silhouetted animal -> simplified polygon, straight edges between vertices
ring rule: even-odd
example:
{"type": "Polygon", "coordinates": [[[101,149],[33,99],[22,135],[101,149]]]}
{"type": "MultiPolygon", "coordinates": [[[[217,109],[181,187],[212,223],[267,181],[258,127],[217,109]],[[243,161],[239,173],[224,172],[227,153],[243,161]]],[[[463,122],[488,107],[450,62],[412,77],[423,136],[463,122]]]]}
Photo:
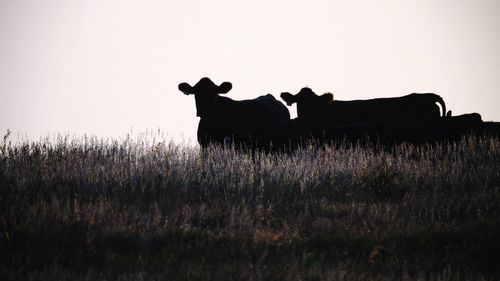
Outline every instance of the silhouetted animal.
{"type": "Polygon", "coordinates": [[[200,118],[197,137],[198,141],[201,146],[206,146],[210,143],[243,145],[244,146],[266,146],[273,138],[273,126],[278,123],[289,120],[290,116],[289,112],[285,105],[278,101],[270,94],[258,97],[254,99],[237,101],[218,95],[225,94],[231,90],[232,86],[231,82],[224,82],[219,85],[214,84],[209,78],[203,77],[196,85],[192,86],[187,83],[180,83],[178,87],[180,91],[187,95],[195,95],[197,114],[200,118]]]}
{"type": "Polygon", "coordinates": [[[315,135],[322,134],[326,131],[335,130],[338,126],[342,126],[356,124],[366,124],[367,134],[373,135],[373,129],[380,138],[385,134],[389,134],[391,137],[401,135],[407,135],[406,129],[411,135],[411,127],[424,122],[428,122],[439,119],[446,111],[445,103],[442,98],[435,94],[412,94],[400,97],[363,100],[341,101],[333,100],[333,96],[330,92],[320,96],[315,94],[310,88],[303,88],[299,93],[295,95],[285,92],[281,94],[281,98],[289,105],[297,103],[297,108],[298,118],[303,120],[315,135]],[[439,105],[443,112],[441,115],[439,105]],[[398,133],[397,130],[403,130],[398,133]]]}
{"type": "Polygon", "coordinates": [[[483,135],[500,137],[500,122],[495,122],[490,121],[486,122],[483,122],[482,129],[482,133],[483,135]]]}
{"type": "Polygon", "coordinates": [[[386,98],[380,98],[365,100],[353,100],[347,101],[333,100],[333,95],[329,93],[318,96],[309,88],[303,88],[299,93],[295,95],[285,92],[281,94],[282,99],[289,105],[297,102],[297,112],[299,118],[313,122],[325,120],[325,122],[339,124],[345,124],[361,122],[391,121],[402,118],[409,119],[435,119],[441,116],[439,108],[436,103],[440,105],[444,116],[446,109],[444,101],[440,96],[431,93],[421,94],[415,93],[400,97],[386,98]]]}
{"type": "Polygon", "coordinates": [[[417,144],[422,143],[428,143],[448,141],[455,141],[459,140],[464,136],[470,134],[481,135],[483,123],[479,114],[475,113],[453,116],[449,115],[436,119],[429,119],[411,123],[399,122],[394,122],[384,126],[383,131],[381,131],[382,140],[386,143],[392,143],[409,142],[417,144]]]}
{"type": "Polygon", "coordinates": [[[466,114],[455,116],[450,115],[440,120],[439,124],[440,126],[436,129],[434,134],[439,136],[440,134],[443,136],[442,139],[449,140],[459,140],[463,135],[471,134],[482,135],[483,122],[480,114],[476,113],[469,113],[471,114],[466,114]]]}
{"type": "Polygon", "coordinates": [[[486,122],[482,121],[481,115],[477,113],[472,113],[455,116],[451,116],[451,112],[447,117],[442,119],[440,123],[440,127],[438,130],[449,140],[458,140],[463,136],[467,134],[473,134],[477,136],[500,136],[500,122],[486,122]]]}

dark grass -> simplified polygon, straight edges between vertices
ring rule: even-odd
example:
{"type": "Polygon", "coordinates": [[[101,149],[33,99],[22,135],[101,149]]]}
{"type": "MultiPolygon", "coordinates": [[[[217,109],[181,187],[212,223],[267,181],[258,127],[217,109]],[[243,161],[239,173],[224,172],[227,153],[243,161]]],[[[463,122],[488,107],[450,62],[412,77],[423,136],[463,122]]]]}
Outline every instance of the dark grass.
{"type": "Polygon", "coordinates": [[[202,154],[197,147],[158,140],[145,136],[136,139],[106,140],[91,137],[73,138],[65,137],[12,144],[6,136],[0,147],[0,280],[415,280],[499,280],[500,273],[500,140],[493,138],[466,138],[456,143],[424,146],[400,145],[392,153],[359,146],[321,147],[309,146],[286,155],[248,154],[229,148],[212,147],[202,154]]]}

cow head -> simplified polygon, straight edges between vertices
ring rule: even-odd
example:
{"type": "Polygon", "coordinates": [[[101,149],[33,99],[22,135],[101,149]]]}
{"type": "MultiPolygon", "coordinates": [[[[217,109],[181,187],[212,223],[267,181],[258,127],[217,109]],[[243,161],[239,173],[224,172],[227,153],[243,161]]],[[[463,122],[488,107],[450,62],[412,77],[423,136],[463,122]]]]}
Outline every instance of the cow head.
{"type": "Polygon", "coordinates": [[[218,86],[212,82],[209,78],[205,77],[193,86],[192,86],[187,83],[180,83],[178,87],[180,91],[187,95],[195,95],[196,106],[197,110],[197,116],[204,117],[212,115],[215,108],[215,104],[218,94],[224,94],[230,91],[233,85],[229,82],[224,82],[218,86]]]}
{"type": "Polygon", "coordinates": [[[316,110],[318,110],[333,100],[333,95],[330,93],[326,93],[320,96],[314,93],[311,89],[306,87],[301,89],[300,92],[295,95],[285,92],[281,94],[281,98],[290,106],[295,103],[297,103],[297,113],[299,118],[306,118],[312,114],[316,110]]]}

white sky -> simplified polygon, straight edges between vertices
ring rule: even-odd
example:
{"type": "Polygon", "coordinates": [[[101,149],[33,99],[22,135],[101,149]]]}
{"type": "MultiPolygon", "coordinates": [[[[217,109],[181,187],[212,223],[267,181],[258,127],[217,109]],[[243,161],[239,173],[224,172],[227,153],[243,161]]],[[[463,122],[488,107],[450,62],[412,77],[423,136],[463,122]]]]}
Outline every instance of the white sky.
{"type": "MultiPolygon", "coordinates": [[[[228,96],[234,99],[246,99],[269,93],[278,98],[282,91],[297,92],[306,85],[319,93],[331,90],[337,99],[345,100],[404,95],[413,92],[434,92],[441,95],[455,114],[478,112],[487,120],[500,121],[500,1],[494,0],[358,0],[342,1],[330,0],[284,1],[262,0],[243,1],[229,0],[136,1],[84,0],[0,0],[0,135],[9,129],[35,139],[50,133],[89,134],[105,137],[123,136],[131,131],[160,130],[174,138],[195,140],[198,121],[193,97],[183,95],[176,87],[181,82],[195,83],[205,75],[217,83],[229,80],[234,85],[228,96]]],[[[289,108],[295,117],[295,108],[289,108]]]]}

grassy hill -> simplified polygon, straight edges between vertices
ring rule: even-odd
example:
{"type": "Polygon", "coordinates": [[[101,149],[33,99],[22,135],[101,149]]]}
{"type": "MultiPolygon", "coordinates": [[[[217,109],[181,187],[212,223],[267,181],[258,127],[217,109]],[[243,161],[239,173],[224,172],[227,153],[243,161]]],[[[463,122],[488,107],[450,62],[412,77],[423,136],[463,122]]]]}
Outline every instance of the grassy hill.
{"type": "Polygon", "coordinates": [[[452,144],[416,147],[411,145],[399,145],[393,152],[347,145],[319,147],[312,145],[285,155],[252,154],[239,152],[229,148],[211,147],[201,154],[197,147],[143,137],[135,139],[105,140],[92,137],[71,138],[66,137],[11,144],[7,135],[0,146],[0,280],[415,280],[499,280],[500,274],[500,140],[493,138],[478,139],[471,137],[452,144]]]}

